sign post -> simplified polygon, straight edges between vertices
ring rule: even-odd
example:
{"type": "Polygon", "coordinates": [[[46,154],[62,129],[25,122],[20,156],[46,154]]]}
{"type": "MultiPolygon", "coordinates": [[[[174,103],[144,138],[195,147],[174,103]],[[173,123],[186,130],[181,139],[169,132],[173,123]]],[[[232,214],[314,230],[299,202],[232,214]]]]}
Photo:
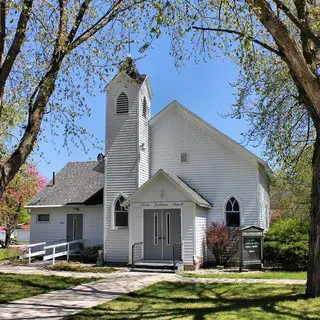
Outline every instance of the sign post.
{"type": "Polygon", "coordinates": [[[239,270],[241,273],[244,266],[259,266],[260,271],[262,267],[263,257],[263,229],[255,226],[244,227],[244,228],[240,229],[241,236],[240,243],[240,249],[239,270]]]}

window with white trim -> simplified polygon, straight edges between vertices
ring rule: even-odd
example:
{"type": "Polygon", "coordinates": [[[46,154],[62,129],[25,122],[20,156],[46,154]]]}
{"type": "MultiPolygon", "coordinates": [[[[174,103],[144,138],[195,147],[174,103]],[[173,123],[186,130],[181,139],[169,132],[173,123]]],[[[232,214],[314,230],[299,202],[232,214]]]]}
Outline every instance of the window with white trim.
{"type": "Polygon", "coordinates": [[[37,218],[36,221],[40,223],[43,222],[49,222],[50,220],[50,214],[37,214],[37,218]]]}
{"type": "Polygon", "coordinates": [[[239,227],[240,225],[240,209],[238,201],[233,197],[231,197],[228,201],[226,205],[226,222],[227,226],[232,227],[239,227]]]}
{"type": "Polygon", "coordinates": [[[117,114],[128,113],[129,111],[129,100],[127,95],[123,92],[121,92],[118,97],[117,100],[116,108],[116,112],[117,114]]]}
{"type": "Polygon", "coordinates": [[[120,196],[117,200],[115,204],[114,213],[114,226],[117,227],[128,227],[128,211],[124,206],[123,208],[122,204],[125,200],[126,199],[122,196],[120,196]]]}

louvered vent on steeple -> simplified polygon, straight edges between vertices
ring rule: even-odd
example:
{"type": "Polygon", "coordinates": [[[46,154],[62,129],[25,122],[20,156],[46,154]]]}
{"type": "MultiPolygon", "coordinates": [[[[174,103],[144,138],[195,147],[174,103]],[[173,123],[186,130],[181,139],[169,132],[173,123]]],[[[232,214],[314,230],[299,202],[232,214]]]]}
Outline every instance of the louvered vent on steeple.
{"type": "Polygon", "coordinates": [[[120,113],[128,113],[129,111],[129,100],[127,96],[123,91],[118,97],[117,100],[116,112],[119,114],[120,113]]]}
{"type": "Polygon", "coordinates": [[[143,115],[146,119],[147,117],[148,111],[148,107],[147,102],[145,96],[143,99],[143,115]]]}

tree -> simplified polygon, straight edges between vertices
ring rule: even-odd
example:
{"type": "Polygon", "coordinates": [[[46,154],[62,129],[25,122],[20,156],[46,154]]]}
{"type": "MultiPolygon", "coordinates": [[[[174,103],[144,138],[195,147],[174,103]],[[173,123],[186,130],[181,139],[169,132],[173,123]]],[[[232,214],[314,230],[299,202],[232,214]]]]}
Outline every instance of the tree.
{"type": "MultiPolygon", "coordinates": [[[[84,0],[80,1],[66,0],[18,0],[12,1],[0,0],[0,196],[17,173],[39,141],[41,131],[48,130],[53,136],[63,131],[65,136],[65,146],[71,139],[73,146],[83,146],[85,138],[90,138],[86,129],[78,124],[77,119],[90,113],[84,97],[96,83],[97,79],[103,80],[122,59],[128,43],[128,33],[136,34],[136,41],[148,42],[158,34],[153,27],[158,21],[157,17],[161,15],[162,6],[166,6],[167,1],[127,0],[84,0]]],[[[42,137],[48,140],[48,135],[42,137]]]]}
{"type": "Polygon", "coordinates": [[[0,225],[3,226],[6,234],[6,237],[4,246],[6,247],[10,246],[11,236],[17,225],[18,221],[21,216],[25,214],[25,210],[24,205],[26,205],[28,201],[42,189],[46,183],[46,179],[41,175],[34,165],[27,164],[23,166],[15,177],[10,183],[7,187],[1,199],[0,204],[0,225]]]}
{"type": "Polygon", "coordinates": [[[212,253],[214,255],[217,265],[222,265],[227,266],[231,259],[235,257],[236,254],[239,250],[239,232],[238,228],[228,227],[226,224],[222,223],[211,222],[206,230],[206,242],[209,249],[212,253]]]}
{"type": "Polygon", "coordinates": [[[276,170],[273,175],[273,181],[271,187],[271,222],[272,222],[281,218],[296,218],[310,222],[311,195],[312,167],[311,162],[313,150],[313,146],[311,144],[303,153],[295,164],[294,168],[288,171],[284,165],[276,170]]]}
{"type": "Polygon", "coordinates": [[[292,147],[300,148],[300,154],[308,144],[315,143],[312,163],[313,169],[311,205],[311,222],[307,288],[307,295],[315,297],[320,295],[320,128],[320,81],[319,77],[320,31],[320,0],[210,0],[206,1],[188,0],[177,6],[165,23],[169,26],[173,44],[172,50],[178,61],[193,55],[199,60],[199,51],[211,58],[222,52],[242,67],[236,85],[238,91],[237,100],[231,113],[235,117],[246,117],[251,125],[245,137],[255,144],[264,143],[270,157],[272,156],[276,163],[283,161],[290,164],[286,155],[292,151],[292,147]],[[186,53],[182,42],[192,39],[195,47],[190,54],[186,53]]]}

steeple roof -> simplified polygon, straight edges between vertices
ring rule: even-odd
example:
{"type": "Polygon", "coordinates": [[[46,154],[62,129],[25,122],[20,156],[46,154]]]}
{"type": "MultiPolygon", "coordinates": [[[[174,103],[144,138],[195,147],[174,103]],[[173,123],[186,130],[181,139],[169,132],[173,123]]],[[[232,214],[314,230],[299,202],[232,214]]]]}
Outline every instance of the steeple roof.
{"type": "Polygon", "coordinates": [[[142,84],[144,81],[146,77],[146,75],[144,74],[140,74],[136,66],[134,59],[130,57],[128,57],[120,64],[119,68],[119,72],[125,72],[128,76],[134,80],[135,80],[140,84],[142,84]]]}

